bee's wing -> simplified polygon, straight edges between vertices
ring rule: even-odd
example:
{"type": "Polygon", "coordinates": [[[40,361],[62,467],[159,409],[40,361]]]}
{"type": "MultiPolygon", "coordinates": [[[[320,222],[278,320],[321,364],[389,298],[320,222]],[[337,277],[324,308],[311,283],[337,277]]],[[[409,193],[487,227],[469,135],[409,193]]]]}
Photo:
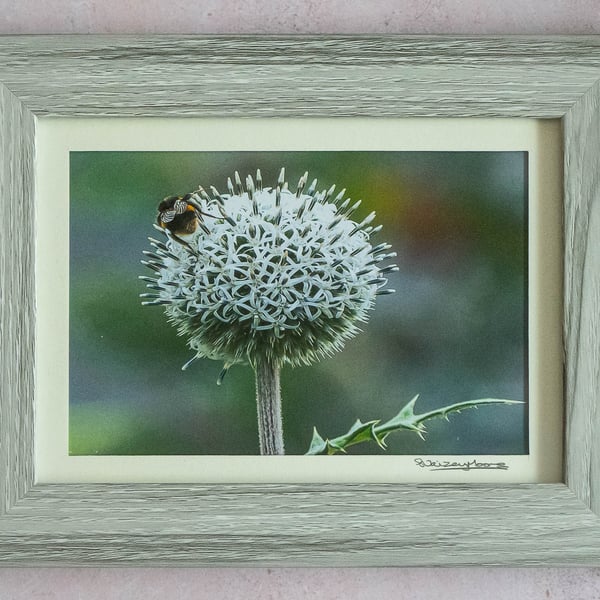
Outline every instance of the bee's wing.
{"type": "Polygon", "coordinates": [[[166,224],[174,220],[176,216],[183,214],[187,209],[188,203],[181,199],[179,199],[174,202],[173,207],[160,212],[160,221],[166,224]]]}
{"type": "Polygon", "coordinates": [[[173,209],[177,215],[182,214],[187,210],[188,203],[182,199],[178,199],[174,204],[173,209]]]}
{"type": "Polygon", "coordinates": [[[164,223],[168,223],[172,221],[178,213],[177,214],[176,210],[169,209],[169,210],[162,211],[160,214],[160,220],[164,223]]]}

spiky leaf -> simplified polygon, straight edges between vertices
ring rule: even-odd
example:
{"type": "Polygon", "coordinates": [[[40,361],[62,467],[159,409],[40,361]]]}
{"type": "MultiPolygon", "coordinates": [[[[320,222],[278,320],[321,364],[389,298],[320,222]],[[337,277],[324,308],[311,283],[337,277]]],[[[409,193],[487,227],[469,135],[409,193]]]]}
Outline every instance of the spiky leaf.
{"type": "Polygon", "coordinates": [[[306,455],[316,455],[346,453],[346,448],[359,443],[372,441],[378,444],[382,449],[386,449],[385,439],[391,432],[404,430],[413,431],[423,438],[426,431],[425,422],[439,417],[448,419],[450,413],[492,404],[522,404],[522,402],[513,400],[489,398],[465,401],[446,406],[421,414],[416,414],[414,409],[418,396],[418,394],[403,407],[396,416],[384,423],[377,420],[368,421],[364,423],[358,419],[346,433],[332,439],[325,439],[314,429],[312,441],[306,455]]]}

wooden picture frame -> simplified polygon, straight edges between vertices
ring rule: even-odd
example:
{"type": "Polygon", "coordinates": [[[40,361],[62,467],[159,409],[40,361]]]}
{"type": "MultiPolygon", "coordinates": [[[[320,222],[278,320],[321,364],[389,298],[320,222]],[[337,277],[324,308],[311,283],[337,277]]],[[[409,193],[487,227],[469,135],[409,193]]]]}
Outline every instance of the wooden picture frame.
{"type": "Polygon", "coordinates": [[[0,565],[90,565],[94,564],[316,566],[595,565],[600,556],[600,387],[600,37],[523,38],[369,37],[267,37],[10,36],[0,38],[0,249],[0,565]],[[36,119],[54,116],[94,116],[325,117],[348,116],[427,117],[525,117],[562,119],[564,135],[564,315],[565,431],[564,483],[496,485],[350,484],[339,485],[75,484],[35,484],[34,463],[35,236],[34,183],[36,119]]]}

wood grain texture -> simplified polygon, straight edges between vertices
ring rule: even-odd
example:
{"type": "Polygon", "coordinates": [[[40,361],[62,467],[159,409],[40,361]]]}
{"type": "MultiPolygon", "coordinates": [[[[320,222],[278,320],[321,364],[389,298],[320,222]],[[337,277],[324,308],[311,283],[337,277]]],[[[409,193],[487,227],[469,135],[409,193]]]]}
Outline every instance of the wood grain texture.
{"type": "Polygon", "coordinates": [[[511,37],[454,39],[445,37],[273,37],[260,37],[112,36],[0,37],[0,79],[37,115],[226,116],[352,116],[361,115],[396,116],[515,116],[560,117],[597,79],[600,44],[596,37],[560,38],[556,39],[511,37]]]}
{"type": "Polygon", "coordinates": [[[276,38],[45,36],[0,39],[0,145],[1,257],[0,470],[0,564],[127,564],[371,566],[390,565],[596,565],[600,560],[600,416],[599,412],[600,218],[599,194],[600,118],[599,113],[600,41],[597,37],[557,38],[276,38]],[[453,485],[32,485],[33,410],[34,278],[32,209],[33,118],[47,115],[256,116],[502,116],[565,117],[565,253],[566,485],[459,486],[453,485]]]}
{"type": "Polygon", "coordinates": [[[0,256],[0,515],[18,498],[22,496],[33,480],[33,431],[34,367],[33,363],[34,333],[34,222],[33,183],[34,129],[33,117],[20,100],[3,87],[0,87],[0,212],[1,217],[0,256]]]}
{"type": "Polygon", "coordinates": [[[159,564],[216,565],[374,566],[439,564],[452,565],[504,565],[509,557],[521,565],[592,564],[599,559],[597,544],[600,534],[599,520],[562,485],[475,486],[391,485],[303,485],[219,486],[147,485],[133,486],[105,485],[38,486],[11,510],[9,520],[0,521],[0,545],[5,563],[79,564],[85,558],[86,565],[118,562],[159,564]]]}
{"type": "Polygon", "coordinates": [[[596,83],[566,115],[564,120],[565,138],[564,162],[565,168],[564,234],[565,238],[565,328],[564,337],[566,360],[565,382],[566,416],[566,482],[575,492],[596,514],[600,514],[600,446],[598,439],[600,428],[600,83],[596,83]]]}

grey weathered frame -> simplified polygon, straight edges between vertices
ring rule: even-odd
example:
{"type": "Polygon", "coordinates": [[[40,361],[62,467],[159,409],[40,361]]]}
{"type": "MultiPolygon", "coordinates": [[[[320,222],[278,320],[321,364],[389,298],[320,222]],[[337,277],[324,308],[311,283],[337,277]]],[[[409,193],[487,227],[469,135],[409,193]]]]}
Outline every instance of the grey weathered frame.
{"type": "Polygon", "coordinates": [[[600,365],[600,39],[596,37],[521,38],[367,37],[293,38],[29,36],[0,38],[0,394],[0,564],[123,564],[376,566],[383,565],[591,565],[600,561],[600,365]],[[565,483],[548,485],[90,485],[38,485],[34,484],[33,443],[35,314],[34,297],[34,176],[36,118],[47,116],[429,116],[515,116],[562,119],[564,134],[564,253],[565,483]]]}

